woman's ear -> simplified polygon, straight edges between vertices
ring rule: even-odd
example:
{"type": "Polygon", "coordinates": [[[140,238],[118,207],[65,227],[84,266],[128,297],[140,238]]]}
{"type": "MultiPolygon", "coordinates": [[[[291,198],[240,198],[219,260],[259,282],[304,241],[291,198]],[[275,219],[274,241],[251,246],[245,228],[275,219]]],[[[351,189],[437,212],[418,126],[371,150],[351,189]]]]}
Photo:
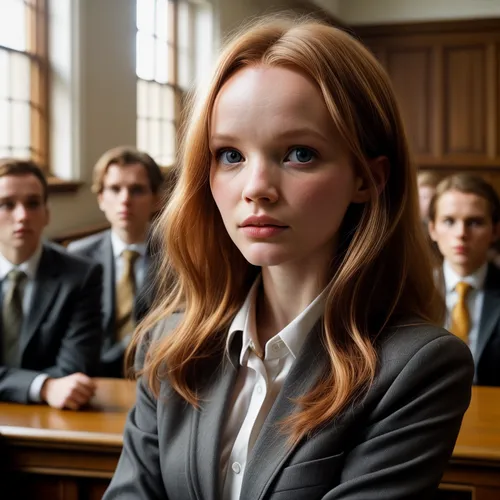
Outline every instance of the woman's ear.
{"type": "MultiPolygon", "coordinates": [[[[381,194],[384,189],[389,177],[390,171],[390,165],[386,156],[381,156],[374,159],[368,160],[368,164],[375,181],[378,194],[381,194]]],[[[367,181],[363,177],[358,177],[356,183],[356,187],[352,202],[355,203],[364,203],[370,200],[370,189],[367,181]]]]}

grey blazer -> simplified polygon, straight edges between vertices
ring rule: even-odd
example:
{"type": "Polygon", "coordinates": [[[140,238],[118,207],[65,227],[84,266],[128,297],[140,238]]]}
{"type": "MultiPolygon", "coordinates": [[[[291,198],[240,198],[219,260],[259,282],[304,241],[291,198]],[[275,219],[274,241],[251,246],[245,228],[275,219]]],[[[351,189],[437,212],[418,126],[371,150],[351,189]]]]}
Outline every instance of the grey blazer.
{"type": "MultiPolygon", "coordinates": [[[[384,500],[423,499],[436,489],[452,452],[464,413],[469,405],[474,365],[469,350],[464,343],[443,329],[423,324],[389,328],[380,336],[377,344],[379,367],[374,383],[363,398],[354,403],[332,422],[291,448],[286,444],[287,436],[279,431],[276,425],[295,410],[293,399],[304,393],[319,377],[326,365],[318,324],[310,333],[277,398],[250,453],[242,485],[240,500],[384,500]]],[[[229,397],[238,372],[238,358],[241,341],[236,338],[230,349],[229,360],[217,363],[207,374],[206,383],[200,393],[202,403],[199,412],[177,396],[166,381],[162,382],[159,400],[154,398],[141,379],[138,383],[136,404],[129,414],[124,433],[124,446],[115,474],[103,498],[107,500],[165,499],[172,500],[221,500],[220,453],[221,434],[227,415],[229,397]]]]}
{"type": "MultiPolygon", "coordinates": [[[[104,334],[101,357],[101,375],[109,377],[123,377],[123,357],[128,343],[117,343],[115,336],[115,268],[110,229],[73,242],[68,247],[69,252],[98,262],[103,267],[102,307],[103,311],[102,320],[102,326],[104,334]]],[[[143,288],[137,292],[134,304],[134,317],[137,322],[144,317],[148,310],[152,299],[149,287],[152,280],[152,272],[153,260],[149,246],[145,261],[145,278],[143,288]]]]}
{"type": "MultiPolygon", "coordinates": [[[[0,400],[24,403],[28,402],[29,388],[35,377],[41,373],[46,373],[53,377],[61,377],[77,372],[82,372],[92,376],[97,374],[99,365],[99,355],[102,340],[100,298],[102,283],[102,270],[99,265],[75,256],[69,255],[63,248],[45,242],[35,280],[31,308],[23,323],[20,336],[20,366],[15,368],[0,366],[0,400]]],[[[0,291],[0,304],[2,299],[0,291]]]]}

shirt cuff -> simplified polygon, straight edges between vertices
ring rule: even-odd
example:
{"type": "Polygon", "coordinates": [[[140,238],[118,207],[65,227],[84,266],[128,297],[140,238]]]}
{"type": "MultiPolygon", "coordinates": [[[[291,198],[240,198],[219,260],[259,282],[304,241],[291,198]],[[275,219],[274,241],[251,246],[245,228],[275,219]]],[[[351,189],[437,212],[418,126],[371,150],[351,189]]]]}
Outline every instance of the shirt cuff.
{"type": "Polygon", "coordinates": [[[46,374],[41,374],[36,376],[30,386],[29,391],[29,398],[30,402],[39,403],[42,401],[40,395],[42,387],[45,382],[50,376],[46,374]]]}

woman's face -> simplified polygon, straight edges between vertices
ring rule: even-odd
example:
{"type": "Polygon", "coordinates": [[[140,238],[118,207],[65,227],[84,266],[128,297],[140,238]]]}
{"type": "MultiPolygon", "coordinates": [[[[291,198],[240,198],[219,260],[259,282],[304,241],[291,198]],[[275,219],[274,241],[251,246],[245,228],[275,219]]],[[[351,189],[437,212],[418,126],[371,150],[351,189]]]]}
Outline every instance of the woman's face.
{"type": "Polygon", "coordinates": [[[350,203],[360,201],[362,180],[356,176],[348,151],[340,139],[320,92],[312,82],[300,73],[291,69],[262,66],[253,66],[240,70],[227,81],[218,95],[213,109],[210,136],[210,146],[212,158],[210,183],[212,194],[230,237],[248,261],[255,266],[273,266],[294,263],[300,266],[307,264],[328,264],[334,254],[339,228],[350,203]]]}

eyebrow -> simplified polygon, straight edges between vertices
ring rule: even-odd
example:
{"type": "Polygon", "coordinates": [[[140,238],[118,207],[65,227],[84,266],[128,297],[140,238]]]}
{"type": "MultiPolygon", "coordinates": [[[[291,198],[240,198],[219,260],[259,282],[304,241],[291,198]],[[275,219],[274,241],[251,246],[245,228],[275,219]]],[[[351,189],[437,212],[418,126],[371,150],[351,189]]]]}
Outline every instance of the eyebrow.
{"type": "MultiPolygon", "coordinates": [[[[290,129],[282,131],[275,135],[275,139],[292,139],[301,136],[312,136],[326,143],[331,141],[318,131],[314,129],[307,127],[302,128],[298,128],[290,129]]],[[[235,140],[239,138],[235,135],[227,134],[222,134],[216,133],[210,136],[210,141],[230,142],[235,140]]]]}

